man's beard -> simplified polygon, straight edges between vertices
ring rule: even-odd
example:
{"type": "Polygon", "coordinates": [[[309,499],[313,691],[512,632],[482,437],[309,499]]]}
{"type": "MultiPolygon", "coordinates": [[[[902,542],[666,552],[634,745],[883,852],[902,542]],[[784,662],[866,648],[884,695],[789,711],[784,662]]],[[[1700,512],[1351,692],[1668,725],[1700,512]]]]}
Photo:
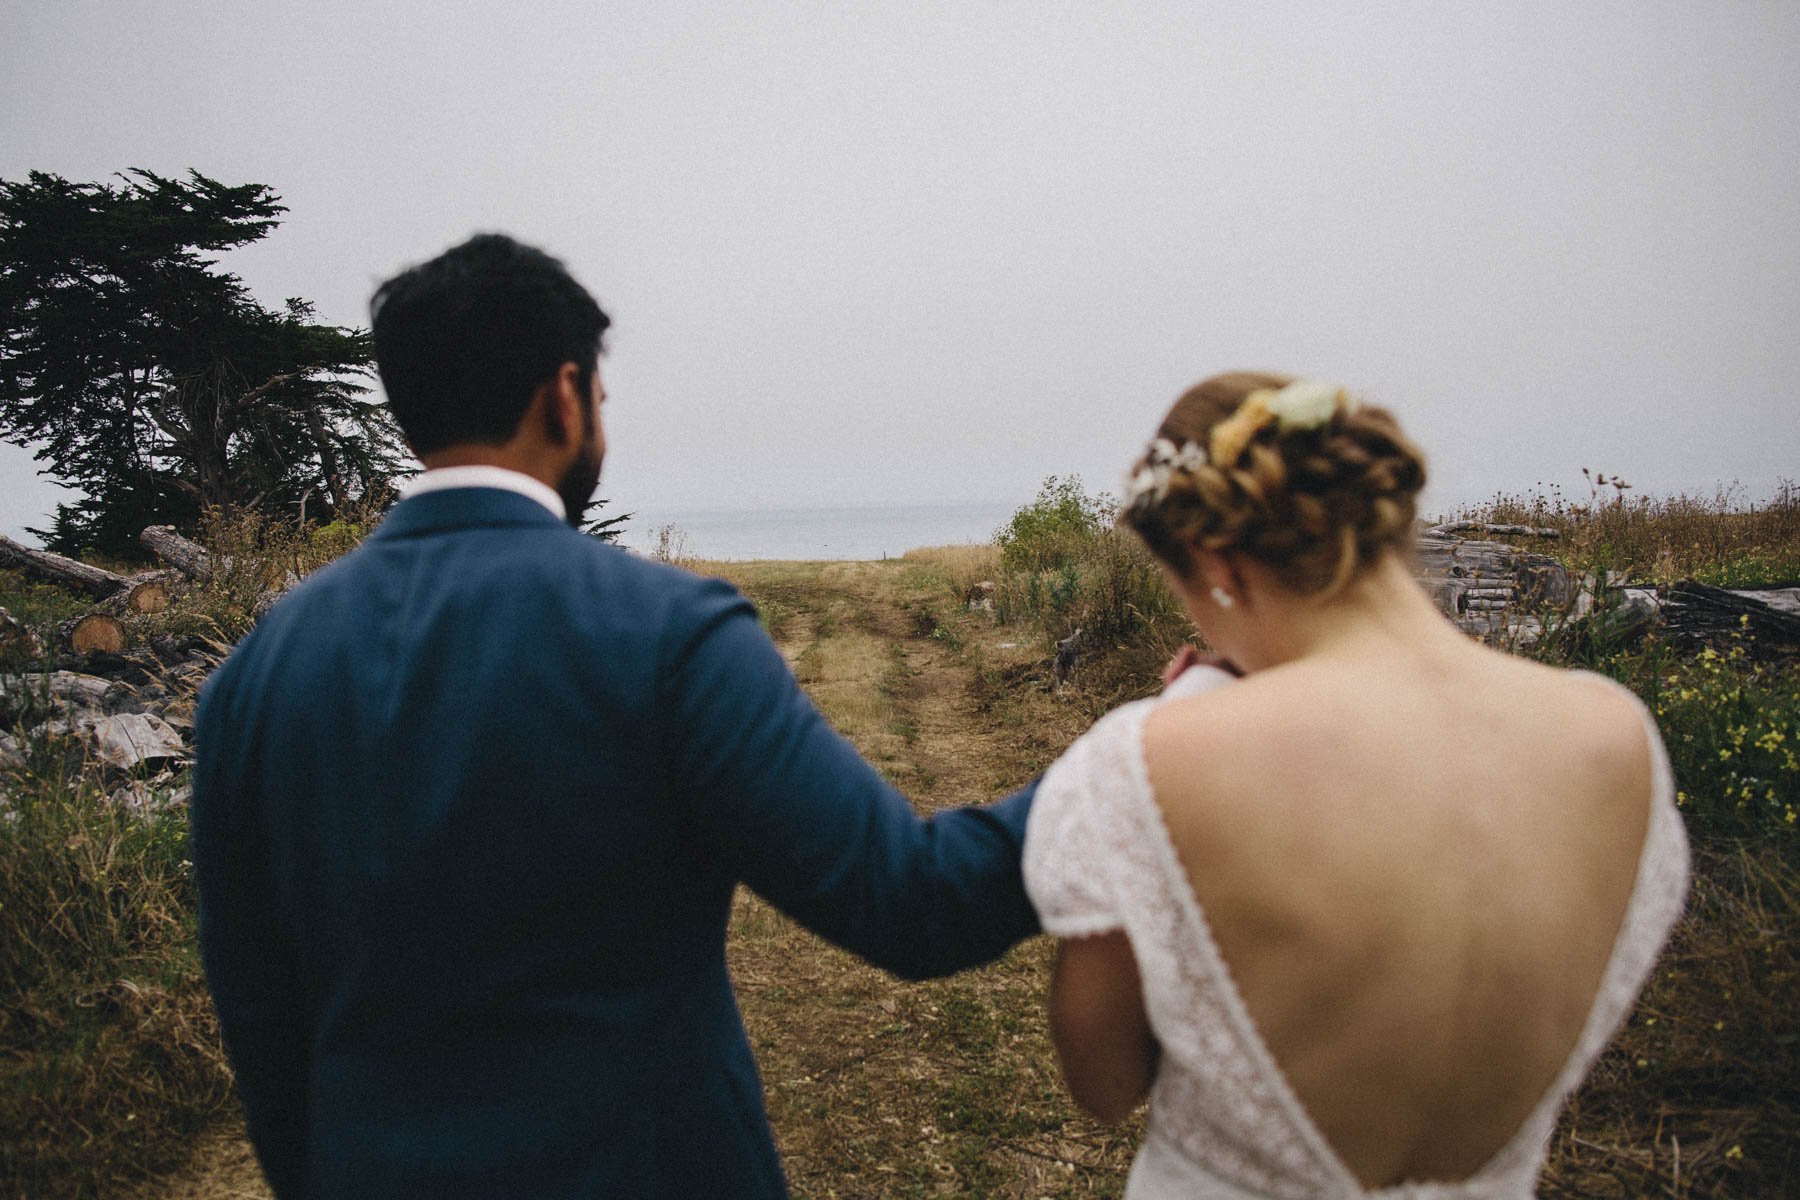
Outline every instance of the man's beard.
{"type": "Polygon", "coordinates": [[[585,442],[581,454],[560,477],[556,489],[565,506],[567,522],[574,528],[581,529],[601,474],[602,456],[593,438],[589,437],[585,442]]]}

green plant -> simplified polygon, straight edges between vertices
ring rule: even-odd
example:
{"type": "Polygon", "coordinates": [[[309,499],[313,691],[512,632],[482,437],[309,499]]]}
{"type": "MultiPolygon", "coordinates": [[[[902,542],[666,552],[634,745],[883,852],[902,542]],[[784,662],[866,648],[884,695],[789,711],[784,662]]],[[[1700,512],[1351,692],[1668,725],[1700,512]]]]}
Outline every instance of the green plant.
{"type": "Polygon", "coordinates": [[[81,498],[59,507],[46,540],[62,553],[85,547],[135,555],[137,534],[150,523],[190,527],[205,507],[254,504],[292,515],[349,505],[404,470],[404,446],[386,407],[370,398],[371,350],[366,332],[320,323],[310,304],[293,297],[277,308],[264,307],[239,277],[218,268],[217,254],[265,238],[285,210],[274,191],[259,183],[229,186],[191,171],[182,180],[135,169],[112,183],[73,182],[41,172],[0,184],[0,404],[0,433],[29,445],[60,481],[79,487],[81,498]]]}
{"type": "Polygon", "coordinates": [[[1077,476],[1061,477],[1051,476],[1045,480],[1036,499],[1017,510],[994,538],[1001,551],[1001,566],[1008,571],[1057,571],[1080,556],[1086,544],[1109,527],[1114,509],[1109,497],[1088,495],[1077,476]]]}
{"type": "Polygon", "coordinates": [[[1644,654],[1618,661],[1640,666],[1630,680],[1654,711],[1667,746],[1678,787],[1678,801],[1695,833],[1711,837],[1773,838],[1800,846],[1800,694],[1793,667],[1753,659],[1746,634],[1738,633],[1722,651],[1708,648],[1692,659],[1648,659],[1659,670],[1643,671],[1644,654]]]}

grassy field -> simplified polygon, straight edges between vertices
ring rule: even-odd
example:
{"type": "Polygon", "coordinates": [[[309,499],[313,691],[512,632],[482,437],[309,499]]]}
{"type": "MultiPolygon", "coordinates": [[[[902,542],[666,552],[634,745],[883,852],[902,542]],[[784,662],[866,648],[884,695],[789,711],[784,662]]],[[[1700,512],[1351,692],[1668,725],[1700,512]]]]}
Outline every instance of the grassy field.
{"type": "MultiPolygon", "coordinates": [[[[1653,640],[1621,646],[1589,637],[1553,647],[1629,682],[1656,706],[1675,761],[1699,862],[1692,908],[1632,1020],[1559,1125],[1542,1191],[1549,1196],[1774,1196],[1800,1191],[1800,845],[1790,813],[1800,799],[1800,668],[1725,640],[1709,655],[1681,658],[1653,640]]],[[[194,955],[192,899],[179,814],[146,824],[100,803],[88,763],[41,745],[4,785],[12,813],[0,830],[0,1195],[224,1198],[266,1195],[237,1125],[194,955]]],[[[717,567],[755,598],[769,631],[825,714],[924,809],[994,798],[1038,772],[1102,711],[1153,688],[1156,669],[1189,632],[1141,549],[1106,525],[1104,506],[1064,486],[1025,508],[995,546],[919,551],[891,563],[751,563],[717,567]],[[1051,688],[1052,648],[1082,628],[1082,662],[1067,687],[1051,688]]],[[[797,1196],[1116,1196],[1141,1128],[1100,1126],[1077,1113],[1062,1091],[1041,1015],[1051,946],[1037,938],[991,967],[936,984],[902,984],[821,943],[751,895],[738,896],[728,956],[797,1196]]],[[[1766,511],[1705,513],[1637,504],[1615,489],[1622,512],[1555,514],[1497,504],[1476,517],[1570,523],[1554,549],[1576,565],[1700,574],[1724,581],[1777,580],[1785,568],[1730,567],[1732,553],[1751,563],[1791,563],[1800,547],[1791,497],[1766,511]],[[1657,532],[1662,517],[1678,521],[1679,535],[1657,532]]],[[[216,534],[244,557],[239,580],[187,598],[168,619],[183,628],[240,633],[269,564],[301,570],[354,540],[354,530],[287,536],[225,523],[216,534]]],[[[0,605],[44,626],[82,606],[0,571],[0,605]]]]}

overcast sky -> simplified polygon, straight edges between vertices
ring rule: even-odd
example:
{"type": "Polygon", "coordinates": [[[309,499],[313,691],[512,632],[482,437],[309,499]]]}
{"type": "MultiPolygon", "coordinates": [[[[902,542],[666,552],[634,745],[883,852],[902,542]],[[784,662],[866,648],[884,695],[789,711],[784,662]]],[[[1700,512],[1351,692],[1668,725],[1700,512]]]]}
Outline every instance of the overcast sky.
{"type": "MultiPolygon", "coordinates": [[[[331,322],[361,325],[375,283],[479,229],[505,230],[562,256],[611,314],[606,493],[638,512],[841,503],[1025,500],[1053,472],[1112,488],[1175,395],[1208,373],[1250,365],[1333,379],[1394,408],[1431,455],[1439,504],[1552,482],[1580,490],[1582,466],[1620,473],[1646,491],[1703,490],[1734,478],[1761,494],[1800,466],[1800,5],[1789,0],[1593,3],[974,3],[234,3],[0,0],[0,178],[41,170],[90,181],[133,166],[272,185],[292,211],[266,241],[224,259],[266,301],[303,295],[331,322]]],[[[0,529],[41,522],[54,499],[23,452],[0,452],[0,529]]]]}

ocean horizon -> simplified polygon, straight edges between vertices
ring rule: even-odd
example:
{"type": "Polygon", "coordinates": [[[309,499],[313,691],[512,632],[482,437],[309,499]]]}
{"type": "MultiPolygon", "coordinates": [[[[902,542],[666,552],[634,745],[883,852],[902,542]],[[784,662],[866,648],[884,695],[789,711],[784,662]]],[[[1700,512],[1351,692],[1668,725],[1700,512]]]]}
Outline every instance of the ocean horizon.
{"type": "Polygon", "coordinates": [[[757,560],[870,560],[902,556],[907,550],[930,546],[988,543],[1019,506],[1013,504],[966,503],[846,506],[807,506],[742,510],[640,510],[632,513],[621,531],[620,544],[644,555],[657,551],[666,529],[670,551],[678,556],[718,561],[757,560]]]}

